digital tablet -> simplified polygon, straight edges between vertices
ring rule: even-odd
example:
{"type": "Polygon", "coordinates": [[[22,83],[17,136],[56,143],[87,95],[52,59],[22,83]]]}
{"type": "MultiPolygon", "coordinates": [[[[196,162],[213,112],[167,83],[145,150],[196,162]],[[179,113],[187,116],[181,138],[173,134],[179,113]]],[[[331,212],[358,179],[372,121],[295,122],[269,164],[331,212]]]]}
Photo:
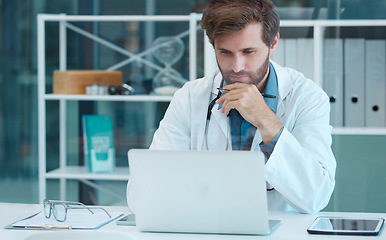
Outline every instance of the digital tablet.
{"type": "Polygon", "coordinates": [[[319,234],[342,235],[362,235],[373,236],[378,235],[382,227],[384,222],[384,218],[370,218],[366,219],[354,218],[325,217],[317,217],[311,225],[307,230],[309,234],[319,234]]]}

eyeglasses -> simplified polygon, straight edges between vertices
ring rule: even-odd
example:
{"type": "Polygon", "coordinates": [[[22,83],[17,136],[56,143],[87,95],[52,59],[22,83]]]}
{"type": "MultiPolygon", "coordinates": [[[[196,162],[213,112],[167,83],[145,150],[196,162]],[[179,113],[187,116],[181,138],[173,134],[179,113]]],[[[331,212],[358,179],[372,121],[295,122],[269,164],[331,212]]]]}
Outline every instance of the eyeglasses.
{"type": "Polygon", "coordinates": [[[51,200],[44,199],[44,212],[46,219],[51,218],[51,213],[58,222],[62,222],[66,221],[68,208],[69,209],[87,209],[91,214],[95,214],[94,213],[91,209],[98,209],[103,210],[111,219],[111,216],[105,209],[101,207],[91,206],[87,206],[82,203],[78,202],[52,200],[51,200]]]}

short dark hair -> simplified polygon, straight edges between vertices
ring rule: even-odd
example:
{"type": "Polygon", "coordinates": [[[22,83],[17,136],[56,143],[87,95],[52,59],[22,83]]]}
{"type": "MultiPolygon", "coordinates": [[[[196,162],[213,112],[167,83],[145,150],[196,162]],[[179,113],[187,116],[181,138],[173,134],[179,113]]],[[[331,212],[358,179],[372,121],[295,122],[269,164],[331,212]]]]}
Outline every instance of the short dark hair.
{"type": "Polygon", "coordinates": [[[247,24],[255,22],[263,24],[263,34],[262,39],[265,44],[270,47],[273,43],[276,36],[279,30],[280,21],[276,6],[269,0],[212,0],[209,4],[203,11],[203,15],[200,24],[205,31],[213,46],[216,38],[225,34],[233,33],[242,30],[247,24]]]}

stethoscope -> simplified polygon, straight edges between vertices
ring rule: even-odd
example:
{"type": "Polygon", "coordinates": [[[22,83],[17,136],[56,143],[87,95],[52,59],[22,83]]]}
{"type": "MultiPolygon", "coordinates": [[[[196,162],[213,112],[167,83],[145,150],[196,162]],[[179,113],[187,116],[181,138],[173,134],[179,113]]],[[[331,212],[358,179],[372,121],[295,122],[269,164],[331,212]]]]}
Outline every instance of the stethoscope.
{"type": "Polygon", "coordinates": [[[224,79],[222,79],[220,85],[217,95],[210,103],[208,107],[207,115],[206,119],[207,121],[207,125],[210,120],[212,110],[216,102],[221,96],[221,90],[219,90],[223,87],[224,81],[224,79]]]}
{"type": "MultiPolygon", "coordinates": [[[[208,107],[206,119],[205,131],[204,136],[204,143],[207,150],[209,150],[208,143],[207,144],[208,133],[208,129],[211,116],[212,112],[212,110],[217,100],[221,97],[221,93],[222,94],[220,89],[222,89],[224,84],[224,79],[222,78],[219,89],[217,95],[210,103],[208,107]]],[[[230,150],[229,147],[229,135],[230,129],[229,122],[229,118],[227,118],[227,122],[228,122],[227,126],[226,139],[226,149],[224,150],[230,150]]]]}

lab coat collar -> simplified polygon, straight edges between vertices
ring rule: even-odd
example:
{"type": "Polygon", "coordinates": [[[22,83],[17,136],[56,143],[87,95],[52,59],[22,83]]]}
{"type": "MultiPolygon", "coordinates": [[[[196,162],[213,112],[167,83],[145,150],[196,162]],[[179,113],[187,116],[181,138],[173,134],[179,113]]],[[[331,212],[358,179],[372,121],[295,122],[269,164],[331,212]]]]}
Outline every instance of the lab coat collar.
{"type": "Polygon", "coordinates": [[[219,88],[221,83],[222,77],[222,75],[218,69],[217,69],[214,76],[214,80],[212,86],[212,90],[211,90],[213,94],[215,94],[217,97],[218,89],[216,88],[219,88]]]}
{"type": "Polygon", "coordinates": [[[284,99],[288,96],[292,89],[294,84],[292,80],[288,77],[288,73],[286,69],[282,67],[274,61],[270,60],[270,61],[274,68],[276,73],[278,86],[278,98],[279,96],[276,115],[279,119],[283,116],[285,112],[284,99]]]}
{"type": "Polygon", "coordinates": [[[277,78],[278,84],[279,99],[284,100],[290,92],[293,86],[293,82],[288,79],[288,74],[285,68],[282,67],[275,62],[271,60],[270,61],[270,62],[273,66],[275,70],[277,78]]]}

